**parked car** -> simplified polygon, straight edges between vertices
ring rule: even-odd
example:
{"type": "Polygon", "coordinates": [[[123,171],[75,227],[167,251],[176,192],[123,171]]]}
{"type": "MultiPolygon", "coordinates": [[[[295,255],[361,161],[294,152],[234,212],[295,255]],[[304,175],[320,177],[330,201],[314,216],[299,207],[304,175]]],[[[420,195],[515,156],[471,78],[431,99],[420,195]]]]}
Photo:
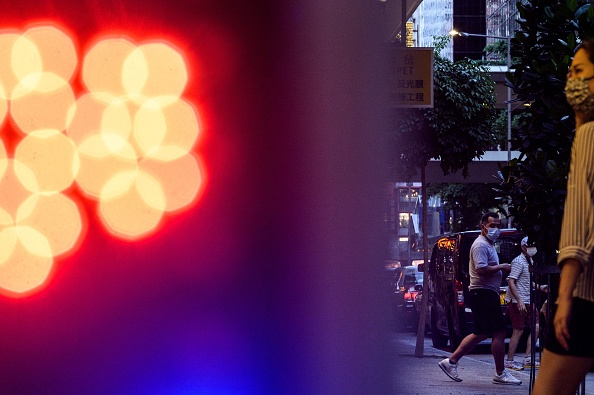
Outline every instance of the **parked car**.
{"type": "MultiPolygon", "coordinates": [[[[469,267],[469,260],[470,248],[475,239],[480,235],[480,231],[467,231],[445,236],[437,240],[433,248],[428,270],[429,278],[429,302],[431,306],[431,314],[430,319],[432,340],[434,347],[446,347],[449,341],[451,349],[455,349],[466,335],[472,332],[474,324],[471,309],[467,306],[468,296],[468,287],[470,282],[469,267]]],[[[520,242],[524,234],[514,229],[502,229],[500,236],[494,244],[499,256],[500,263],[510,263],[521,251],[520,242]]],[[[507,319],[505,297],[507,290],[507,276],[503,276],[500,290],[500,297],[502,309],[507,319]]],[[[508,325],[510,334],[512,325],[508,325]]]]}
{"type": "MultiPolygon", "coordinates": [[[[402,268],[402,272],[399,281],[399,289],[402,302],[398,314],[400,317],[400,327],[412,327],[412,329],[416,331],[418,325],[421,308],[421,301],[423,285],[424,274],[421,266],[407,266],[402,268]]],[[[426,327],[429,328],[430,321],[426,317],[426,327]]]]}

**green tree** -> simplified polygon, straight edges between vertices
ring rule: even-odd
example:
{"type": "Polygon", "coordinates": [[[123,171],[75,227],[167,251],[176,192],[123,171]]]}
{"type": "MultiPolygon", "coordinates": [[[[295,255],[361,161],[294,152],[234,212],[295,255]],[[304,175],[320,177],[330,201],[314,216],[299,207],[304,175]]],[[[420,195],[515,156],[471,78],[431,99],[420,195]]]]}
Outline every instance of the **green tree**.
{"type": "Polygon", "coordinates": [[[511,41],[512,55],[520,59],[515,65],[515,70],[507,76],[517,96],[528,105],[516,112],[522,116],[513,132],[512,148],[521,152],[520,157],[501,169],[502,186],[498,194],[509,204],[509,214],[514,217],[515,226],[524,230],[549,257],[553,257],[558,246],[564,204],[572,138],[575,126],[572,112],[566,101],[563,92],[568,68],[575,49],[580,39],[594,36],[594,10],[587,0],[533,0],[517,5],[520,15],[520,29],[511,41]]]}
{"type": "MultiPolygon", "coordinates": [[[[498,110],[497,114],[492,126],[493,150],[497,150],[498,149],[503,150],[507,150],[508,134],[508,129],[507,110],[498,110]]],[[[518,129],[525,121],[526,116],[527,118],[527,113],[517,113],[512,115],[512,129],[518,129]]]]}
{"type": "Polygon", "coordinates": [[[440,196],[443,201],[445,210],[454,212],[455,216],[455,220],[452,231],[456,231],[476,230],[481,219],[482,213],[494,209],[498,211],[502,211],[501,200],[497,198],[494,189],[497,185],[496,183],[491,184],[487,183],[470,183],[466,184],[454,183],[432,183],[428,185],[427,191],[430,196],[440,196]]]}
{"type": "Polygon", "coordinates": [[[461,170],[464,177],[468,176],[468,165],[473,159],[481,156],[493,143],[491,128],[496,112],[495,108],[494,85],[488,69],[469,59],[453,62],[440,56],[440,52],[451,37],[447,36],[437,39],[434,57],[434,109],[402,109],[395,114],[393,134],[395,151],[393,167],[399,172],[400,179],[407,180],[428,162],[432,158],[441,160],[441,167],[445,175],[461,170]]]}
{"type": "MultiPolygon", "coordinates": [[[[477,61],[482,64],[497,65],[507,65],[507,53],[508,41],[505,39],[499,39],[495,41],[486,45],[482,51],[486,53],[487,60],[481,61],[477,61]]],[[[512,65],[520,61],[519,59],[511,57],[510,61],[512,65]]]]}
{"type": "Polygon", "coordinates": [[[486,45],[483,50],[486,54],[486,61],[480,61],[485,64],[498,65],[507,65],[507,49],[508,45],[506,40],[501,39],[493,42],[486,45]]]}
{"type": "Polygon", "coordinates": [[[508,122],[507,115],[507,110],[498,110],[492,126],[492,149],[495,150],[499,149],[503,150],[507,149],[508,122]]]}

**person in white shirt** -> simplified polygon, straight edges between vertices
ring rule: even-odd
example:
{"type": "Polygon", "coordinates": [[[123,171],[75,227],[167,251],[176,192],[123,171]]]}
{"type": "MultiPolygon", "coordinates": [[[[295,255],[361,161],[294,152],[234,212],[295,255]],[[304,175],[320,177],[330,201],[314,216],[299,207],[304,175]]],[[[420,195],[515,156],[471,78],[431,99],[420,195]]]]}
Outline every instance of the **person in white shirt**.
{"type": "MultiPolygon", "coordinates": [[[[506,295],[506,301],[508,304],[508,311],[512,325],[513,331],[508,348],[508,356],[505,364],[506,369],[517,370],[522,370],[525,368],[530,368],[533,362],[531,358],[531,334],[527,337],[526,353],[522,363],[516,362],[514,360],[515,353],[520,339],[525,328],[531,327],[531,319],[535,319],[535,337],[538,338],[539,334],[539,315],[535,306],[530,304],[530,266],[532,263],[532,257],[537,253],[537,247],[528,245],[528,237],[524,237],[521,241],[521,245],[522,253],[515,258],[511,263],[511,271],[508,277],[508,291],[506,295]]],[[[534,362],[535,367],[539,367],[539,363],[536,359],[534,362]]]]}

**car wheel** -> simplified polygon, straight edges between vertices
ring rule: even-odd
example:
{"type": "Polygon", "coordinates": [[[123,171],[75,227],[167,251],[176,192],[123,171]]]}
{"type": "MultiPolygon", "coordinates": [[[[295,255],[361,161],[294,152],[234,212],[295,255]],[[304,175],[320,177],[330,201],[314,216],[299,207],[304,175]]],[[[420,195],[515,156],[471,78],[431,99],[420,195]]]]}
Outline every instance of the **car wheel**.
{"type": "Polygon", "coordinates": [[[431,310],[431,335],[433,347],[440,348],[446,347],[448,342],[448,337],[440,332],[437,326],[437,320],[435,310],[433,307],[431,310]]]}

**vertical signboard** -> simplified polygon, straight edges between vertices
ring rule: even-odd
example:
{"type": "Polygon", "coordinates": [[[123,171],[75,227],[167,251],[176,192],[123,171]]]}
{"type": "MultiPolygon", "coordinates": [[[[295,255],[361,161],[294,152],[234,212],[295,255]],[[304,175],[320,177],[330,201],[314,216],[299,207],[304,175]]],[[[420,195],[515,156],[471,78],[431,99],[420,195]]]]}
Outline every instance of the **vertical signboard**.
{"type": "Polygon", "coordinates": [[[406,21],[406,47],[413,47],[414,45],[413,32],[414,34],[414,26],[413,22],[408,21],[407,23],[406,21]]]}
{"type": "Polygon", "coordinates": [[[390,107],[417,108],[433,108],[433,48],[411,48],[391,47],[390,52],[389,75],[389,102],[390,107]]]}

